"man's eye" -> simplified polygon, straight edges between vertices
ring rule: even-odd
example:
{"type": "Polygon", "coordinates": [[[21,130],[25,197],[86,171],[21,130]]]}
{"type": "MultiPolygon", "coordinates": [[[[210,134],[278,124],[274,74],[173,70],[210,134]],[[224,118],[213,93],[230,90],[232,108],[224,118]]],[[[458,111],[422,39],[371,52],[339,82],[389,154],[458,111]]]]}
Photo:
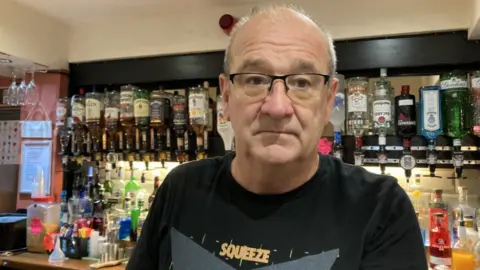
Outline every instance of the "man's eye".
{"type": "Polygon", "coordinates": [[[299,88],[301,89],[306,88],[310,88],[312,86],[312,82],[311,84],[310,80],[303,78],[295,78],[295,79],[290,81],[290,85],[294,86],[295,88],[299,88]]]}
{"type": "Polygon", "coordinates": [[[263,85],[268,84],[268,79],[264,78],[266,77],[258,76],[250,76],[246,78],[245,83],[249,85],[263,85]]]}

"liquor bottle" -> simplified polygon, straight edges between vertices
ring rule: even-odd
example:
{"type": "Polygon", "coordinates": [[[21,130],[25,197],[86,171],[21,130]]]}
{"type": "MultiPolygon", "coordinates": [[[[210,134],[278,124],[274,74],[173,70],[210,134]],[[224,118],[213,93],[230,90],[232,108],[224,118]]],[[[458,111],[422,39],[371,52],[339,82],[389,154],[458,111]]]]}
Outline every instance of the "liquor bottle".
{"type": "Polygon", "coordinates": [[[170,115],[171,105],[170,100],[163,89],[152,91],[150,98],[150,115],[151,119],[150,124],[155,135],[153,136],[154,142],[154,147],[159,153],[159,158],[161,162],[163,168],[164,163],[167,159],[167,154],[168,150],[167,145],[167,133],[168,123],[170,120],[170,115]]]}
{"type": "Polygon", "coordinates": [[[468,200],[468,191],[467,187],[463,186],[458,186],[458,198],[459,202],[458,206],[454,209],[453,213],[453,217],[452,236],[453,241],[457,241],[459,236],[458,225],[459,227],[460,218],[462,218],[464,223],[465,228],[470,234],[474,230],[475,210],[472,206],[469,205],[468,200]]]}
{"type": "Polygon", "coordinates": [[[207,130],[208,134],[204,135],[205,137],[205,146],[207,146],[208,136],[214,136],[216,131],[216,107],[215,102],[210,96],[209,88],[210,88],[208,81],[204,81],[203,86],[207,95],[207,100],[209,109],[208,110],[208,123],[207,130]]]}
{"type": "Polygon", "coordinates": [[[86,113],[85,111],[86,119],[86,126],[91,136],[93,143],[93,150],[96,154],[100,150],[99,143],[101,137],[102,131],[100,124],[100,120],[102,116],[101,113],[101,109],[103,102],[103,96],[101,93],[95,92],[95,86],[92,92],[86,93],[86,113]]]}
{"type": "Polygon", "coordinates": [[[440,87],[436,86],[427,86],[420,88],[420,127],[421,135],[428,141],[427,160],[429,167],[431,177],[435,177],[435,173],[437,160],[437,154],[435,150],[436,139],[439,134],[442,133],[442,120],[441,97],[440,87]]]}
{"type": "Polygon", "coordinates": [[[132,206],[135,207],[136,207],[137,203],[138,192],[140,191],[141,187],[134,177],[134,173],[135,172],[131,171],[131,176],[129,181],[125,186],[125,198],[129,197],[132,206]]]}
{"type": "Polygon", "coordinates": [[[78,154],[82,152],[82,148],[83,142],[85,138],[85,130],[84,126],[85,122],[85,105],[84,90],[80,89],[78,94],[72,96],[71,101],[72,128],[73,130],[74,139],[72,139],[72,147],[73,153],[78,154]]]}
{"type": "Polygon", "coordinates": [[[458,227],[458,239],[455,243],[453,247],[452,253],[453,269],[456,270],[475,270],[475,256],[472,250],[472,245],[468,241],[467,234],[465,226],[465,223],[463,219],[463,212],[460,212],[458,227]]]}
{"type": "Polygon", "coordinates": [[[410,89],[409,85],[402,85],[401,95],[395,97],[395,124],[397,135],[406,138],[410,138],[416,135],[417,126],[416,119],[416,105],[415,96],[409,93],[410,89]]]}
{"type": "Polygon", "coordinates": [[[68,225],[68,220],[69,222],[68,215],[69,214],[68,207],[67,194],[67,190],[62,190],[61,192],[60,211],[60,228],[65,227],[63,226],[68,225]]]}
{"type": "Polygon", "coordinates": [[[380,72],[380,80],[375,83],[374,88],[372,92],[372,118],[374,133],[385,136],[388,134],[394,134],[394,129],[392,113],[392,106],[394,103],[394,92],[390,82],[387,78],[387,69],[382,68],[380,72]]]}
{"type": "MultiPolygon", "coordinates": [[[[467,74],[460,71],[453,71],[453,72],[441,75],[440,82],[442,93],[443,124],[445,134],[457,140],[461,140],[464,136],[470,132],[471,128],[471,115],[469,115],[470,100],[469,95],[467,79],[467,74]]],[[[453,143],[454,145],[462,142],[453,143]]]]}
{"type": "Polygon", "coordinates": [[[113,90],[106,93],[105,101],[105,128],[107,133],[108,149],[109,152],[113,152],[117,150],[116,143],[116,136],[118,132],[118,124],[120,112],[120,95],[117,91],[113,90]]]}
{"type": "Polygon", "coordinates": [[[411,173],[414,168],[416,164],[415,158],[412,154],[410,149],[411,143],[411,139],[416,133],[416,107],[415,96],[409,93],[410,87],[407,85],[402,85],[401,95],[395,97],[395,124],[397,135],[403,137],[403,148],[404,148],[402,156],[400,159],[400,163],[401,167],[405,170],[405,174],[407,185],[411,176],[411,173]]]}
{"type": "Polygon", "coordinates": [[[119,137],[119,141],[121,141],[125,144],[123,150],[129,152],[133,150],[134,146],[133,140],[134,134],[134,123],[135,125],[134,116],[134,93],[137,87],[131,85],[121,86],[120,93],[120,122],[122,129],[122,136],[125,140],[119,137]]]}
{"type": "Polygon", "coordinates": [[[443,119],[444,133],[453,138],[452,161],[455,168],[456,178],[461,179],[462,175],[464,155],[461,150],[462,142],[462,138],[471,131],[471,115],[469,115],[470,111],[470,94],[468,90],[467,75],[466,73],[459,71],[454,71],[440,76],[440,83],[442,91],[442,99],[443,119]]]}
{"type": "MultiPolygon", "coordinates": [[[[71,128],[70,130],[71,122],[70,125],[68,119],[72,119],[67,117],[67,111],[69,101],[67,97],[57,99],[56,114],[56,129],[55,127],[56,132],[59,137],[61,149],[60,154],[63,155],[67,152],[67,148],[70,141],[71,133],[71,128]]],[[[65,166],[68,161],[68,155],[64,155],[66,156],[62,156],[62,162],[65,166]]]]}
{"type": "Polygon", "coordinates": [[[78,184],[74,184],[72,192],[72,196],[69,199],[67,205],[68,203],[68,212],[69,210],[68,219],[68,224],[72,224],[76,222],[77,220],[81,218],[79,189],[78,188],[78,184]]]}
{"type": "Polygon", "coordinates": [[[195,87],[189,87],[189,123],[196,135],[197,153],[197,159],[201,159],[205,156],[204,141],[204,131],[208,129],[208,93],[206,89],[199,86],[195,87]]]}
{"type": "Polygon", "coordinates": [[[146,90],[140,89],[136,89],[134,93],[134,110],[135,124],[140,134],[140,138],[136,139],[141,143],[137,146],[137,150],[138,150],[144,153],[148,150],[148,135],[150,119],[150,94],[146,90]]]}
{"type": "Polygon", "coordinates": [[[186,161],[185,144],[184,134],[185,134],[187,127],[187,122],[186,101],[185,96],[179,94],[175,90],[173,98],[173,128],[175,132],[177,145],[176,156],[179,163],[186,161]]]}
{"type": "Polygon", "coordinates": [[[355,165],[359,166],[363,164],[363,159],[364,155],[362,149],[362,138],[369,125],[369,111],[367,94],[368,90],[368,78],[362,77],[355,77],[347,80],[347,92],[348,96],[347,103],[347,131],[349,135],[355,136],[355,165]]]}
{"type": "Polygon", "coordinates": [[[232,150],[232,145],[234,137],[234,132],[230,121],[229,121],[225,118],[224,111],[225,108],[223,103],[222,96],[219,90],[217,90],[217,109],[216,107],[217,115],[217,128],[218,132],[222,139],[224,146],[224,150],[227,152],[232,150]]]}
{"type": "Polygon", "coordinates": [[[472,130],[474,135],[480,137],[480,70],[477,70],[472,73],[470,77],[471,86],[472,102],[473,117],[472,130]]]}
{"type": "Polygon", "coordinates": [[[380,80],[375,83],[372,93],[372,120],[374,133],[378,135],[378,143],[379,149],[377,154],[381,172],[382,175],[385,174],[385,170],[387,162],[386,139],[386,135],[394,133],[394,128],[392,112],[392,108],[394,101],[393,88],[387,78],[387,70],[383,67],[380,71],[380,80]]]}
{"type": "Polygon", "coordinates": [[[445,267],[451,267],[452,263],[452,258],[451,241],[449,227],[448,205],[442,198],[443,191],[440,188],[433,191],[429,209],[429,221],[430,257],[430,267],[433,269],[450,269],[445,267]]]}
{"type": "Polygon", "coordinates": [[[334,140],[333,147],[332,151],[333,155],[343,161],[342,131],[344,129],[345,121],[345,80],[344,76],[340,74],[336,74],[335,76],[339,81],[338,87],[335,98],[334,105],[330,122],[332,123],[334,131],[334,140]]]}
{"type": "Polygon", "coordinates": [[[153,203],[157,192],[160,186],[160,180],[159,176],[155,176],[154,181],[154,190],[150,196],[149,197],[148,208],[150,209],[153,203]]]}

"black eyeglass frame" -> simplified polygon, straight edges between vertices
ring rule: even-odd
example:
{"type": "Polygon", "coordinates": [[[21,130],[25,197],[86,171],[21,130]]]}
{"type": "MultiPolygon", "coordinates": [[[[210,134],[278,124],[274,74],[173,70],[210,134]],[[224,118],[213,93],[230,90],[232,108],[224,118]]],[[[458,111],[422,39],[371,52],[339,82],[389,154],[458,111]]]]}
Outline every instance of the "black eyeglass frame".
{"type": "Polygon", "coordinates": [[[269,91],[271,91],[274,81],[278,80],[282,80],[288,92],[289,88],[286,82],[286,79],[291,76],[306,75],[318,75],[323,77],[325,81],[323,86],[325,86],[329,81],[331,77],[330,75],[327,75],[319,73],[300,73],[296,74],[278,75],[272,75],[261,73],[252,73],[246,72],[248,73],[237,73],[229,74],[228,76],[230,81],[234,84],[234,78],[239,75],[259,75],[266,76],[271,78],[271,82],[269,87],[268,88],[269,91]]]}

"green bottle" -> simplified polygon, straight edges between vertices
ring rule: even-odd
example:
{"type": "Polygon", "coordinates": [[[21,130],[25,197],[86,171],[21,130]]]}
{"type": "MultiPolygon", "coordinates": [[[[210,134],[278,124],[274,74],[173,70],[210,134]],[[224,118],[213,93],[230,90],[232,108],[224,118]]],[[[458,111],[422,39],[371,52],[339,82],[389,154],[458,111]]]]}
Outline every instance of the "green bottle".
{"type": "Polygon", "coordinates": [[[444,134],[453,138],[456,143],[471,131],[470,103],[470,94],[468,90],[467,73],[460,71],[453,71],[453,72],[442,74],[440,78],[440,84],[442,92],[442,109],[444,134]]]}
{"type": "Polygon", "coordinates": [[[137,207],[137,197],[141,187],[137,182],[135,179],[133,171],[132,171],[130,180],[129,181],[125,186],[125,198],[130,198],[132,209],[137,207]]]}

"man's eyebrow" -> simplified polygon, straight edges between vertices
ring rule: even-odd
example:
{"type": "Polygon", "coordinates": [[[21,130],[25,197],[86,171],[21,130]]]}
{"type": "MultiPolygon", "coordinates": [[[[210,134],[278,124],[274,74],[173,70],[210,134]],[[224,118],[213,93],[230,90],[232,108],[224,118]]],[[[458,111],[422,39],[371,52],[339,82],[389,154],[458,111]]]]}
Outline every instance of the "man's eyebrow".
{"type": "Polygon", "coordinates": [[[318,73],[319,71],[319,70],[314,63],[308,61],[302,60],[298,59],[300,60],[295,61],[294,65],[292,67],[292,72],[297,73],[318,73]]]}

